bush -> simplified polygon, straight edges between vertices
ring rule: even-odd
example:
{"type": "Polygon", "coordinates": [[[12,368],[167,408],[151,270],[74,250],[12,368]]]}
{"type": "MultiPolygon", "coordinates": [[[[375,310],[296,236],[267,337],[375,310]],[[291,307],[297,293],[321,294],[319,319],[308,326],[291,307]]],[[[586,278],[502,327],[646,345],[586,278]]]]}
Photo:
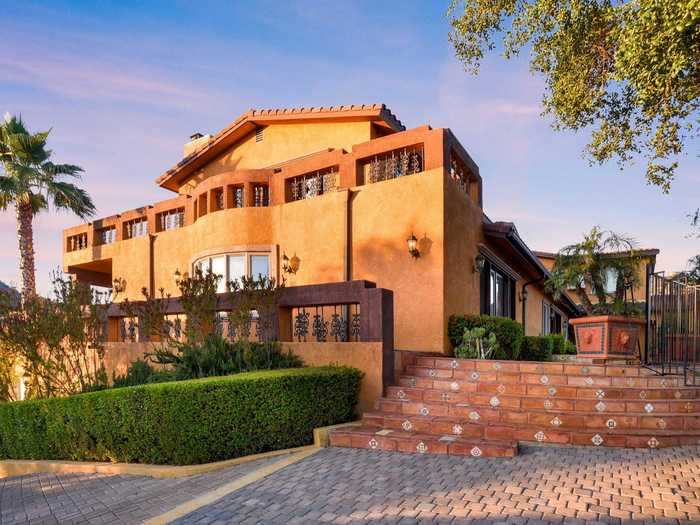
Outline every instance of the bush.
{"type": "Polygon", "coordinates": [[[522,326],[517,322],[511,319],[507,318],[487,316],[462,316],[454,315],[449,318],[448,327],[448,335],[454,348],[459,346],[462,342],[465,329],[484,328],[487,334],[494,333],[499,346],[491,357],[493,359],[505,359],[510,360],[517,359],[520,353],[521,345],[523,334],[522,326]]]}
{"type": "Polygon", "coordinates": [[[202,342],[177,343],[171,348],[158,349],[151,355],[155,362],[167,365],[172,365],[176,378],[181,380],[235,374],[234,373],[285,368],[295,368],[303,366],[302,360],[291,352],[282,352],[280,342],[253,342],[242,340],[231,342],[227,339],[217,334],[208,334],[202,342]]]}
{"type": "Polygon", "coordinates": [[[566,342],[565,338],[561,335],[557,334],[551,334],[547,336],[552,342],[552,354],[559,355],[566,354],[566,348],[565,344],[566,342]]]}
{"type": "Polygon", "coordinates": [[[455,348],[455,356],[460,358],[475,359],[488,359],[498,351],[498,345],[495,334],[492,332],[487,335],[485,328],[476,328],[472,329],[465,329],[461,344],[455,348]]]}
{"type": "Polygon", "coordinates": [[[572,342],[568,340],[566,340],[565,345],[565,353],[569,355],[575,355],[577,354],[577,350],[576,345],[572,342]]]}
{"type": "Polygon", "coordinates": [[[177,379],[174,371],[170,370],[156,370],[148,363],[140,359],[135,361],[129,366],[125,375],[117,376],[113,374],[113,387],[117,388],[162,382],[173,381],[177,379]]]}
{"type": "Polygon", "coordinates": [[[267,451],[311,444],[313,428],[350,421],[357,402],[362,374],[359,370],[343,367],[320,367],[246,373],[232,376],[111,389],[68,397],[0,404],[0,459],[53,459],[134,462],[160,464],[193,464],[211,462],[267,451]]]}
{"type": "Polygon", "coordinates": [[[548,361],[552,359],[552,351],[553,347],[552,338],[549,336],[525,336],[522,341],[521,351],[519,359],[525,361],[548,361]]]}

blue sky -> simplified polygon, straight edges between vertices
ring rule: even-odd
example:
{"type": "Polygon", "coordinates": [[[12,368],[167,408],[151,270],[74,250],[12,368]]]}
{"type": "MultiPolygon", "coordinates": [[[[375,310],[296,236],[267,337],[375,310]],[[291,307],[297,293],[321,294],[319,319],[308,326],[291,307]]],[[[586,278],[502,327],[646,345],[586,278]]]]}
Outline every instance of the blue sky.
{"type": "MultiPolygon", "coordinates": [[[[643,162],[621,172],[614,164],[591,167],[581,154],[587,135],[553,132],[539,113],[543,81],[529,73],[526,56],[510,62],[495,55],[487,59],[478,78],[466,74],[455,59],[447,39],[448,25],[445,13],[448,0],[379,2],[281,2],[264,0],[236,2],[85,2],[80,1],[6,2],[0,24],[4,50],[0,54],[0,112],[20,113],[33,131],[53,127],[50,143],[57,161],[75,163],[85,167],[84,187],[94,196],[100,217],[170,197],[170,193],[158,188],[152,181],[181,157],[182,145],[193,131],[217,132],[246,109],[384,102],[410,128],[425,124],[452,129],[480,167],[484,183],[484,210],[495,220],[512,220],[532,249],[555,251],[596,225],[635,237],[641,247],[659,247],[661,269],[682,270],[688,257],[699,252],[699,240],[688,238],[687,214],[700,205],[700,166],[697,143],[682,165],[669,196],[645,184],[643,162]]],[[[79,222],[69,215],[44,214],[36,219],[37,275],[40,291],[47,292],[50,271],[61,265],[61,229],[79,222]]],[[[0,231],[5,247],[0,253],[0,280],[17,284],[18,272],[14,211],[0,212],[0,231]]]]}

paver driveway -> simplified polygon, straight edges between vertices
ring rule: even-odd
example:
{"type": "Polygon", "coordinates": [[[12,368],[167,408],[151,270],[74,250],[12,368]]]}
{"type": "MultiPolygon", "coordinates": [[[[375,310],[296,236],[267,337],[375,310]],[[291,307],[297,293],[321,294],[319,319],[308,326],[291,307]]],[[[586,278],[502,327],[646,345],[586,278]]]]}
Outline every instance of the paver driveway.
{"type": "Polygon", "coordinates": [[[154,479],[149,477],[99,474],[58,474],[44,473],[10,478],[0,479],[0,525],[49,524],[136,524],[163,513],[182,503],[243,476],[259,468],[281,460],[286,456],[281,456],[256,461],[209,473],[179,478],[154,479]]]}
{"type": "Polygon", "coordinates": [[[350,449],[327,449],[279,471],[181,519],[176,523],[219,524],[314,524],[318,523],[363,524],[468,523],[479,519],[483,523],[593,522],[618,523],[634,519],[659,520],[669,523],[690,519],[700,524],[700,448],[693,447],[655,450],[548,448],[527,448],[514,459],[461,458],[445,456],[413,455],[350,449]]]}
{"type": "MultiPolygon", "coordinates": [[[[609,523],[630,523],[635,519],[668,523],[687,520],[700,524],[700,447],[653,450],[532,447],[525,449],[514,459],[466,458],[393,453],[351,449],[325,449],[228,495],[179,519],[177,523],[216,524],[313,524],[322,523],[357,524],[466,523],[478,520],[482,523],[600,522],[609,523]]],[[[243,465],[228,470],[186,478],[157,480],[142,477],[44,474],[0,480],[1,523],[137,523],[278,459],[276,458],[243,465]]]]}

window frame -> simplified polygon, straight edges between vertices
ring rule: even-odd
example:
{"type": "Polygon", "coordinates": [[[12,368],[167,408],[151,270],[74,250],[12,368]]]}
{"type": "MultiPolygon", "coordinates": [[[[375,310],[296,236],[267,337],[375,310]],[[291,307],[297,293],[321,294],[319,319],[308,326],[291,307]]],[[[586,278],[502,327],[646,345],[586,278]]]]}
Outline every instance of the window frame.
{"type": "Polygon", "coordinates": [[[225,273],[223,282],[224,286],[224,290],[217,293],[222,293],[226,291],[228,284],[231,280],[229,259],[233,257],[238,257],[243,256],[244,264],[244,276],[248,278],[252,277],[257,278],[257,275],[252,276],[252,257],[257,256],[263,256],[267,258],[268,264],[268,272],[267,277],[271,278],[275,277],[275,267],[273,261],[273,250],[266,251],[264,250],[239,250],[235,251],[224,251],[202,255],[194,259],[191,263],[191,269],[194,274],[198,265],[207,260],[208,269],[212,269],[212,260],[221,257],[225,259],[224,265],[225,273]]]}
{"type": "Polygon", "coordinates": [[[482,315],[486,315],[510,318],[516,320],[516,309],[515,300],[517,279],[513,275],[492,259],[482,253],[485,259],[485,264],[480,276],[481,311],[482,315]],[[500,300],[495,297],[497,286],[499,279],[502,292],[500,300]]]}

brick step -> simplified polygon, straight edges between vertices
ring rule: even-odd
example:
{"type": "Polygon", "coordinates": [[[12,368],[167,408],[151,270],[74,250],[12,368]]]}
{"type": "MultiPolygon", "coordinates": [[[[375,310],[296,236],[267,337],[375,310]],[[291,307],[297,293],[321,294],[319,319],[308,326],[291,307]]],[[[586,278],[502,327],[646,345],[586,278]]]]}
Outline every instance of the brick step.
{"type": "Polygon", "coordinates": [[[623,432],[630,430],[647,432],[662,431],[693,434],[700,438],[700,413],[691,416],[665,415],[631,415],[624,413],[609,413],[587,414],[563,411],[516,411],[470,407],[458,412],[444,415],[378,412],[366,412],[363,419],[369,424],[390,428],[403,428],[403,424],[408,421],[408,426],[422,432],[443,434],[454,425],[511,425],[536,427],[540,428],[607,431],[616,430],[623,432]]]}
{"type": "MultiPolygon", "coordinates": [[[[646,388],[685,387],[685,379],[681,376],[594,376],[536,373],[468,370],[464,369],[442,369],[412,366],[406,366],[402,376],[415,377],[417,387],[419,379],[448,384],[452,382],[464,383],[475,382],[496,382],[506,384],[535,384],[549,386],[580,386],[646,388]]],[[[420,386],[428,386],[425,382],[420,386]]]]}
{"type": "Polygon", "coordinates": [[[545,362],[497,360],[463,359],[459,358],[424,356],[410,356],[404,360],[404,365],[438,369],[457,369],[487,371],[500,371],[506,373],[528,373],[560,375],[607,376],[625,377],[650,376],[656,375],[654,371],[636,364],[599,364],[568,362],[545,362]]]}
{"type": "Polygon", "coordinates": [[[352,448],[361,448],[412,453],[420,453],[482,457],[514,457],[517,453],[517,442],[510,440],[493,440],[485,441],[466,438],[449,434],[442,436],[391,429],[382,429],[366,426],[359,427],[348,427],[334,430],[329,433],[330,446],[352,448]]]}
{"type": "Polygon", "coordinates": [[[685,445],[700,445],[700,430],[686,431],[663,429],[603,428],[591,428],[587,427],[573,428],[552,427],[551,422],[544,425],[524,423],[507,423],[492,421],[476,421],[466,418],[444,417],[429,417],[410,415],[404,416],[370,413],[363,418],[364,428],[389,429],[406,432],[406,430],[435,437],[449,435],[488,442],[513,440],[517,441],[589,446],[605,446],[639,448],[656,448],[685,445]]]}
{"type": "Polygon", "coordinates": [[[565,388],[547,393],[526,394],[509,392],[508,388],[497,388],[481,392],[445,391],[445,390],[393,387],[388,387],[384,400],[413,403],[454,405],[458,404],[529,409],[557,407],[564,410],[606,411],[606,410],[621,411],[685,413],[700,411],[700,401],[696,398],[684,398],[676,396],[674,389],[669,391],[674,397],[656,397],[664,390],[652,392],[641,389],[636,396],[615,397],[619,392],[610,393],[607,389],[579,392],[565,388]]]}

